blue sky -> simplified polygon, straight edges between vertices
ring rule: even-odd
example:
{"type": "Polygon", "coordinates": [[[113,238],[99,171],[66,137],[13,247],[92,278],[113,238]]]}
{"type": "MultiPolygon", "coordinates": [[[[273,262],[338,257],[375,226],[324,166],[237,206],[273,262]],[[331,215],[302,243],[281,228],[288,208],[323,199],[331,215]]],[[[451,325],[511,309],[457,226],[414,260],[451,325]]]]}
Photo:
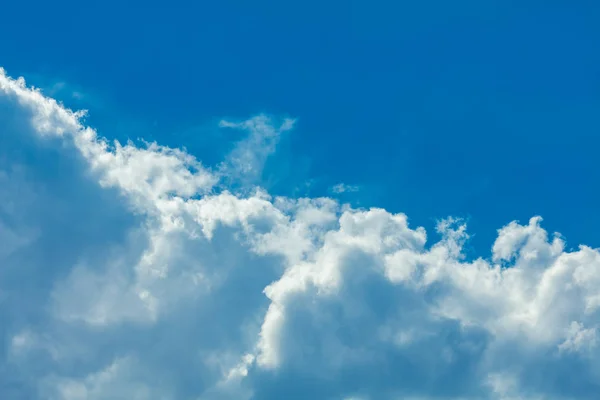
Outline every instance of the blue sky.
{"type": "Polygon", "coordinates": [[[593,398],[598,391],[597,315],[600,238],[598,234],[600,115],[600,4],[594,1],[320,2],[118,2],[110,0],[92,6],[70,1],[3,4],[0,31],[0,65],[5,69],[0,92],[0,200],[0,319],[1,323],[0,392],[12,398],[69,399],[137,398],[142,399],[431,399],[593,398]],[[107,141],[117,140],[125,147],[105,148],[85,134],[85,125],[107,141]],[[14,82],[20,76],[42,91],[43,97],[14,82]],[[63,109],[89,110],[82,119],[63,109]]]}

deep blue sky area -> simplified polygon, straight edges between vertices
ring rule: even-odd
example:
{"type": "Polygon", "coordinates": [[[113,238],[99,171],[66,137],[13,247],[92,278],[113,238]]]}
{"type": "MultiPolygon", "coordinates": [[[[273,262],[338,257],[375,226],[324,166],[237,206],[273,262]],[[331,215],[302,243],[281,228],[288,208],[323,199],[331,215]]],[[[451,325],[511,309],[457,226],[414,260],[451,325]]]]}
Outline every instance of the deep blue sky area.
{"type": "Polygon", "coordinates": [[[486,255],[498,228],[516,218],[524,222],[533,215],[543,215],[546,229],[563,233],[571,247],[582,243],[600,247],[600,157],[600,2],[591,0],[569,1],[278,1],[105,1],[92,3],[70,1],[38,2],[4,1],[0,25],[0,62],[10,76],[21,76],[72,107],[90,109],[89,123],[109,138],[155,140],[161,144],[185,148],[209,165],[217,163],[233,144],[236,133],[216,129],[220,118],[239,120],[261,113],[298,118],[296,129],[284,137],[279,149],[266,166],[263,183],[273,194],[327,196],[329,187],[340,182],[361,186],[361,191],[342,195],[344,201],[406,213],[413,225],[425,225],[430,231],[435,219],[450,215],[468,218],[476,253],[486,255]]]}

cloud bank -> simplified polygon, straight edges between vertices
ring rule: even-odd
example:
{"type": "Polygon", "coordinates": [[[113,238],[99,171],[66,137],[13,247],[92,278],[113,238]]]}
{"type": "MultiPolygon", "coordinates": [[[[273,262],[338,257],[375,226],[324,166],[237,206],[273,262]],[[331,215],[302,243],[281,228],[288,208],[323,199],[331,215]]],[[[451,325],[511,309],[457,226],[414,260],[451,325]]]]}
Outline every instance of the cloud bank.
{"type": "Polygon", "coordinates": [[[600,251],[584,246],[567,252],[563,237],[546,233],[538,216],[522,224],[513,221],[500,229],[490,253],[472,261],[464,259],[461,249],[469,237],[463,221],[451,219],[440,221],[437,228],[439,240],[429,243],[425,229],[410,226],[406,216],[381,209],[355,209],[329,198],[282,198],[248,186],[260,173],[265,160],[274,150],[280,133],[293,128],[293,120],[275,123],[263,115],[241,123],[221,122],[222,127],[248,130],[248,135],[218,167],[210,168],[183,151],[155,144],[109,143],[82,122],[83,113],[74,112],[0,70],[0,318],[0,397],[14,399],[339,399],[595,399],[600,391],[600,354],[597,341],[600,300],[600,251]]]}

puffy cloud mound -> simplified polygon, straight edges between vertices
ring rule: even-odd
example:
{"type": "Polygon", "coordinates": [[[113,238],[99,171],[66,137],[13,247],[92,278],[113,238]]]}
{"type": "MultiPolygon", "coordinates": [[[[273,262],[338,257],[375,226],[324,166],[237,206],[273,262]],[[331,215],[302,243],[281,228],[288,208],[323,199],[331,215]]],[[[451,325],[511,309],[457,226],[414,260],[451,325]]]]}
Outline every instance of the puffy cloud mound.
{"type": "Polygon", "coordinates": [[[597,342],[600,301],[600,251],[584,246],[568,252],[561,236],[548,237],[538,216],[523,224],[512,222],[499,230],[490,255],[469,262],[461,254],[469,235],[460,220],[446,219],[438,223],[439,242],[428,244],[425,229],[410,227],[406,216],[381,209],[354,209],[329,198],[281,198],[247,186],[260,174],[264,161],[275,148],[279,135],[293,127],[291,119],[277,124],[263,115],[241,123],[221,122],[222,127],[248,130],[248,135],[217,168],[208,168],[186,152],[154,144],[109,143],[82,122],[83,113],[76,113],[0,71],[0,283],[0,397],[14,399],[338,399],[595,399],[600,391],[600,355],[597,342]]]}

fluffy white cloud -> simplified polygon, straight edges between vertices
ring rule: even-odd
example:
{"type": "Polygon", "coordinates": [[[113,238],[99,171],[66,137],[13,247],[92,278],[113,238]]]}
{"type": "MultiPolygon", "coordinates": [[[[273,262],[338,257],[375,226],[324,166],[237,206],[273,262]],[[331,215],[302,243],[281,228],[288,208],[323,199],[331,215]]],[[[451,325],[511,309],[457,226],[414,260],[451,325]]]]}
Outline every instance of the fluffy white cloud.
{"type": "Polygon", "coordinates": [[[461,249],[468,237],[464,223],[449,218],[438,225],[439,241],[428,246],[425,229],[410,227],[406,216],[381,209],[353,209],[328,198],[308,199],[274,198],[261,189],[246,186],[256,180],[268,155],[274,151],[279,135],[293,126],[291,119],[276,127],[263,115],[242,123],[221,123],[223,127],[248,130],[248,138],[240,142],[222,164],[211,169],[183,151],[153,144],[110,144],[81,122],[82,113],[75,113],[1,71],[0,76],[0,267],[0,321],[3,349],[0,355],[0,393],[2,398],[79,399],[433,399],[547,399],[596,398],[600,390],[600,353],[597,346],[600,298],[600,251],[584,246],[569,253],[559,235],[549,239],[537,216],[524,225],[513,222],[499,230],[490,256],[465,261],[461,249]]]}

